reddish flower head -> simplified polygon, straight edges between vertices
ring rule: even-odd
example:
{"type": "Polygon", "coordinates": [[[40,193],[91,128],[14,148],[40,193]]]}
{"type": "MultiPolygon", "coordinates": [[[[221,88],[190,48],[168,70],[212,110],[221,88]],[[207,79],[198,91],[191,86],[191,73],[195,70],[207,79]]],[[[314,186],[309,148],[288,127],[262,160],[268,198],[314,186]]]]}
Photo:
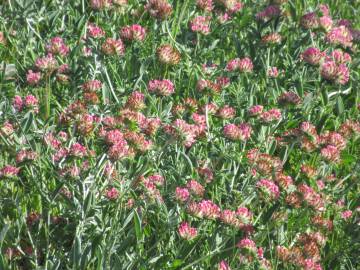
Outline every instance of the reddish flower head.
{"type": "Polygon", "coordinates": [[[30,85],[34,85],[38,84],[41,78],[41,73],[39,72],[34,72],[31,70],[29,70],[26,77],[27,79],[27,83],[30,85]]]}
{"type": "Polygon", "coordinates": [[[324,59],[325,55],[326,54],[322,52],[317,48],[313,47],[309,47],[311,48],[306,49],[301,55],[302,60],[312,65],[319,65],[320,62],[324,59]]]}
{"type": "Polygon", "coordinates": [[[209,24],[210,24],[211,17],[199,16],[198,16],[191,20],[191,22],[189,24],[191,31],[200,33],[206,35],[210,33],[210,28],[209,24]]]}
{"type": "Polygon", "coordinates": [[[122,38],[129,41],[142,41],[145,39],[146,35],[146,29],[141,26],[142,25],[135,24],[134,25],[122,27],[120,31],[120,34],[121,38],[122,38]]]}
{"type": "Polygon", "coordinates": [[[151,16],[161,20],[163,20],[170,16],[172,12],[172,7],[168,2],[167,0],[149,0],[147,4],[145,6],[145,10],[147,10],[151,16]]]}
{"type": "Polygon", "coordinates": [[[168,44],[164,44],[166,45],[161,45],[157,50],[157,55],[160,62],[167,65],[175,65],[179,63],[181,57],[179,51],[168,44]]]}
{"type": "Polygon", "coordinates": [[[179,227],[178,230],[179,235],[186,240],[190,240],[194,239],[197,235],[197,229],[193,227],[192,227],[186,222],[182,222],[179,227]]]}
{"type": "Polygon", "coordinates": [[[13,178],[17,176],[20,170],[20,169],[10,165],[7,165],[1,169],[0,170],[0,179],[1,177],[8,178],[13,178]]]}
{"type": "Polygon", "coordinates": [[[119,39],[107,38],[103,44],[102,45],[102,52],[107,55],[114,55],[123,56],[125,53],[125,46],[122,41],[123,40],[119,39]]]}
{"type": "Polygon", "coordinates": [[[148,88],[149,92],[152,92],[162,96],[168,96],[174,93],[174,84],[169,80],[165,79],[163,80],[151,80],[148,84],[148,88]]]}
{"type": "Polygon", "coordinates": [[[280,196],[280,192],[278,186],[273,182],[267,179],[260,179],[262,180],[258,181],[256,185],[257,187],[265,198],[267,198],[271,200],[276,200],[280,196]]]}

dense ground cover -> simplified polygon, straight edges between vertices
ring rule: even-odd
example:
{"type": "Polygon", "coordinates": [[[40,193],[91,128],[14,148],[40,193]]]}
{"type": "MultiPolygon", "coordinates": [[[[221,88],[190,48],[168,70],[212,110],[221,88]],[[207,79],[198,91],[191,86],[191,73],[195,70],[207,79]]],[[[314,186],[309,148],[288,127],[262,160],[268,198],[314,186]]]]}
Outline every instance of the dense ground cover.
{"type": "Polygon", "coordinates": [[[41,0],[2,0],[0,7],[0,269],[307,269],[360,269],[360,209],[359,188],[360,166],[359,81],[360,1],[312,1],[167,0],[41,0]]]}

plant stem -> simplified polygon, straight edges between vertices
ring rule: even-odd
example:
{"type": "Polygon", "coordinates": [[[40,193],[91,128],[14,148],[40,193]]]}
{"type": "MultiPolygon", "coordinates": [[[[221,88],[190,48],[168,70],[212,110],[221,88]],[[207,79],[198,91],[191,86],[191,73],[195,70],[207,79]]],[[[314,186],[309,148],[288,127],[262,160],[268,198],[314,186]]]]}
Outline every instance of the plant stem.
{"type": "Polygon", "coordinates": [[[50,99],[51,95],[50,80],[50,76],[47,77],[44,95],[44,106],[45,111],[44,120],[47,120],[49,118],[50,114],[50,99]]]}

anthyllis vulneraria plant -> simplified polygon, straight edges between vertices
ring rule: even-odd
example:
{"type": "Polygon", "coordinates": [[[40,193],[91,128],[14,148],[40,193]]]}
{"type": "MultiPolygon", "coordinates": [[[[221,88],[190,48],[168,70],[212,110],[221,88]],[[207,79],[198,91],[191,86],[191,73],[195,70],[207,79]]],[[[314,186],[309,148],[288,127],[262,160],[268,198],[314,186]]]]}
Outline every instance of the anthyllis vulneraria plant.
{"type": "Polygon", "coordinates": [[[127,269],[146,270],[180,269],[345,270],[360,269],[360,113],[360,1],[271,0],[74,0],[70,1],[8,0],[0,4],[0,269],[127,269]]]}

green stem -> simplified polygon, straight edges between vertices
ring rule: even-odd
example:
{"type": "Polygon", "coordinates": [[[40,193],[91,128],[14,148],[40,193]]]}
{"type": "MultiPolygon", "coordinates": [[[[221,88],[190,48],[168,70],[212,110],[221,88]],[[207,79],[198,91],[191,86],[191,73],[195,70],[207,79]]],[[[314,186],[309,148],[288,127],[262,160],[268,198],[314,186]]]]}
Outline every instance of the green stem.
{"type": "Polygon", "coordinates": [[[50,114],[50,99],[51,95],[50,80],[50,76],[47,77],[44,95],[44,101],[45,113],[44,117],[46,121],[49,118],[50,114]]]}

